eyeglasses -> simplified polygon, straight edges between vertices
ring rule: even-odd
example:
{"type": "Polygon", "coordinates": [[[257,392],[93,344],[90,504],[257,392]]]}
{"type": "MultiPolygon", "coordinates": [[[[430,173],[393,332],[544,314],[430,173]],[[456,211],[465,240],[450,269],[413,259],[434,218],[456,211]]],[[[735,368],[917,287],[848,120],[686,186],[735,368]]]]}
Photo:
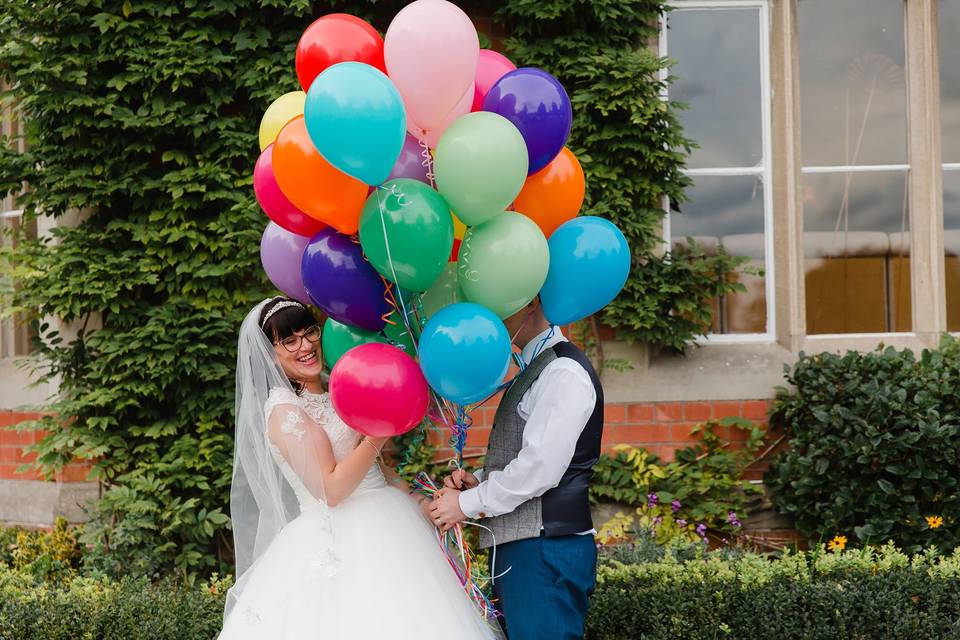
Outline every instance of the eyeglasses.
{"type": "Polygon", "coordinates": [[[304,329],[303,334],[290,336],[279,341],[279,344],[283,346],[289,352],[294,353],[300,350],[304,338],[314,344],[320,340],[321,336],[320,325],[313,325],[304,329]]]}

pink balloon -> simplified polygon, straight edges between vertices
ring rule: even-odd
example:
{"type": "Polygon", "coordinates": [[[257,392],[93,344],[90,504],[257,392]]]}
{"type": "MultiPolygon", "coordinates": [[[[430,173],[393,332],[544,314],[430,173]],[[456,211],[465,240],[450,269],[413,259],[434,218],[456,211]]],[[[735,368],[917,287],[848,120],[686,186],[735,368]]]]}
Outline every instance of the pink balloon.
{"type": "Polygon", "coordinates": [[[389,76],[401,94],[405,106],[408,123],[416,123],[417,130],[410,129],[420,139],[433,130],[441,127],[474,83],[479,55],[479,41],[476,30],[469,18],[460,8],[446,0],[415,0],[400,11],[391,22],[385,36],[385,61],[389,76]]]}
{"type": "Polygon", "coordinates": [[[274,144],[270,144],[266,147],[257,160],[254,170],[253,179],[255,195],[260,206],[270,219],[288,231],[303,236],[311,236],[326,226],[321,222],[300,211],[281,191],[274,175],[272,161],[274,144]]]}
{"type": "Polygon", "coordinates": [[[516,70],[516,66],[507,58],[496,51],[485,49],[480,50],[474,88],[474,93],[471,111],[482,111],[483,100],[489,90],[502,76],[511,71],[516,70]]]}
{"type": "Polygon", "coordinates": [[[301,264],[302,256],[310,238],[292,233],[271,221],[264,230],[261,241],[260,250],[261,262],[268,277],[275,287],[290,297],[306,304],[312,304],[303,284],[301,274],[301,264]]]}
{"type": "Polygon", "coordinates": [[[429,399],[427,383],[419,366],[411,357],[395,346],[379,343],[368,343],[350,349],[336,363],[331,373],[329,384],[331,400],[336,412],[347,425],[364,435],[379,437],[400,435],[414,428],[425,417],[429,399]]]}
{"type": "Polygon", "coordinates": [[[469,113],[474,95],[474,89],[470,87],[461,98],[459,102],[438,127],[424,133],[422,139],[430,148],[435,148],[446,129],[457,119],[469,113]]]}

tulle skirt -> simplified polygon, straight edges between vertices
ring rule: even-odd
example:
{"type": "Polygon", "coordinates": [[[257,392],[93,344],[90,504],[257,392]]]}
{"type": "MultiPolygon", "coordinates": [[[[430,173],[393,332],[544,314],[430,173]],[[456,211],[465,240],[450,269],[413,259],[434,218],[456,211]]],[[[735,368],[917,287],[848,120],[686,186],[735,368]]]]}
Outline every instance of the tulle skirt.
{"type": "Polygon", "coordinates": [[[224,623],[220,640],[259,639],[377,640],[485,640],[502,637],[492,624],[482,619],[466,595],[439,548],[430,525],[411,498],[395,488],[382,486],[358,491],[334,508],[307,510],[286,526],[244,577],[241,590],[224,623]],[[332,545],[322,542],[329,539],[332,525],[332,545]]]}

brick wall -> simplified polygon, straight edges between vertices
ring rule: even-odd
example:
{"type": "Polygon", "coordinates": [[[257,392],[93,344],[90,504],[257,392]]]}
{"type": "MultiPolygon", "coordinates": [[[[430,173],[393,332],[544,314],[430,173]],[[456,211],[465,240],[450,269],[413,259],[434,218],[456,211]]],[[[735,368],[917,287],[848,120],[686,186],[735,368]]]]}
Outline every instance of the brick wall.
{"type": "MultiPolygon", "coordinates": [[[[707,420],[728,417],[741,417],[766,425],[771,400],[736,400],[738,401],[635,403],[608,403],[605,408],[604,450],[609,451],[615,444],[628,444],[642,447],[668,461],[673,459],[673,451],[700,440],[691,434],[692,427],[707,420]]],[[[44,432],[24,432],[8,428],[23,421],[38,419],[39,414],[0,410],[0,480],[26,480],[43,479],[35,471],[17,473],[16,469],[21,465],[33,461],[35,454],[25,454],[23,449],[44,437],[44,432]]],[[[469,430],[465,456],[470,458],[482,455],[488,439],[497,404],[492,403],[478,409],[472,415],[473,423],[469,430]]],[[[74,482],[86,480],[90,469],[89,462],[75,462],[64,468],[54,479],[61,481],[74,482]]],[[[447,433],[432,432],[429,440],[441,448],[440,457],[449,456],[451,452],[446,447],[447,433]]],[[[765,460],[747,472],[748,479],[759,479],[766,468],[765,460]]],[[[745,435],[737,430],[728,428],[721,435],[735,442],[745,439],[745,435]]]]}
{"type": "MultiPolygon", "coordinates": [[[[668,461],[673,459],[673,451],[699,441],[699,437],[690,435],[692,427],[711,419],[718,420],[727,417],[741,417],[766,425],[772,401],[749,399],[732,401],[669,402],[649,403],[610,403],[605,406],[604,450],[609,451],[615,444],[628,444],[642,447],[668,461]]],[[[464,453],[467,458],[481,455],[488,439],[496,408],[495,402],[474,411],[464,453]]],[[[442,448],[439,457],[449,456],[451,452],[445,447],[448,434],[436,432],[430,434],[430,441],[442,448]]],[[[725,428],[719,433],[734,442],[746,439],[746,434],[731,428],[725,428]]],[[[747,471],[747,479],[760,479],[768,464],[764,461],[747,471]]]]}
{"type": "MultiPolygon", "coordinates": [[[[19,412],[7,410],[0,410],[0,480],[43,480],[43,476],[32,470],[17,474],[18,467],[35,459],[35,454],[24,454],[24,448],[35,443],[44,437],[44,432],[36,432],[18,431],[9,427],[25,421],[38,419],[41,414],[19,412]]],[[[86,480],[90,469],[89,462],[76,462],[68,465],[55,475],[54,480],[62,482],[78,482],[86,480]]]]}

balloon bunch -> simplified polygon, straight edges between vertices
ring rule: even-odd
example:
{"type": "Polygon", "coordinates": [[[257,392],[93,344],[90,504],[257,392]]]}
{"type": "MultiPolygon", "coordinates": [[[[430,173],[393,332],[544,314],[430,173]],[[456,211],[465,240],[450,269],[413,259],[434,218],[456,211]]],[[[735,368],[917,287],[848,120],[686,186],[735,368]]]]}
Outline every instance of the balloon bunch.
{"type": "Polygon", "coordinates": [[[349,426],[368,435],[397,435],[418,426],[429,413],[452,431],[451,442],[460,464],[470,408],[500,389],[509,368],[513,345],[503,322],[539,295],[548,321],[563,325],[595,313],[612,300],[626,282],[631,256],[623,235],[609,220],[578,215],[585,193],[583,170],[567,144],[572,122],[571,102],[559,80],[537,68],[518,68],[500,53],[480,49],[477,32],[465,12],[446,0],[414,0],[395,15],[384,37],[362,19],[342,13],[323,16],[308,27],[299,41],[294,64],[303,90],[279,96],[266,110],[259,131],[261,153],[253,173],[257,200],[270,219],[261,242],[262,265],[271,281],[289,296],[317,306],[328,316],[323,331],[323,357],[331,367],[330,390],[333,407],[349,426]]]}
{"type": "Polygon", "coordinates": [[[566,325],[599,310],[619,293],[629,272],[630,254],[621,232],[606,219],[577,216],[584,198],[584,173],[567,145],[573,109],[559,80],[538,68],[519,68],[498,52],[480,49],[478,35],[466,14],[447,0],[416,0],[397,13],[383,39],[371,25],[345,13],[324,16],[306,28],[295,53],[296,73],[303,90],[277,97],[264,114],[259,131],[261,153],[253,173],[257,199],[270,220],[261,241],[261,258],[268,277],[282,291],[327,313],[322,352],[332,369],[331,388],[334,405],[351,427],[369,434],[394,435],[414,427],[426,412],[424,381],[405,358],[418,358],[420,372],[446,407],[438,413],[455,421],[458,408],[482,401],[501,386],[511,358],[510,339],[502,322],[539,294],[549,321],[566,325]],[[370,403],[387,388],[396,394],[395,402],[370,403]],[[400,348],[355,349],[378,343],[400,348]]]}

